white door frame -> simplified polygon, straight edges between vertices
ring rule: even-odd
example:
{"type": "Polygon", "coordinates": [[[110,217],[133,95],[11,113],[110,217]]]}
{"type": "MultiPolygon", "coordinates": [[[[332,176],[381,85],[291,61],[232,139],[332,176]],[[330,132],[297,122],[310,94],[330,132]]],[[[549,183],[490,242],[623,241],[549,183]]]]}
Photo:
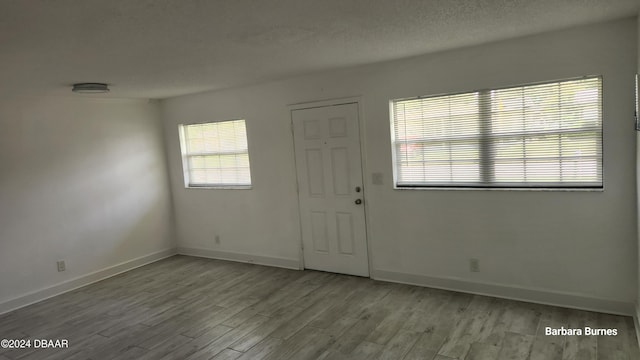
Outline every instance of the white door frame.
{"type": "Polygon", "coordinates": [[[295,141],[293,129],[293,120],[292,111],[298,110],[356,103],[358,110],[358,122],[361,162],[361,167],[363,182],[363,198],[365,226],[365,239],[369,271],[369,278],[374,278],[372,263],[373,265],[371,246],[369,241],[370,227],[370,223],[368,217],[368,208],[367,191],[370,184],[367,175],[367,164],[365,140],[364,134],[366,130],[361,96],[352,96],[354,97],[337,98],[297,103],[286,105],[289,111],[291,135],[291,144],[293,152],[294,169],[296,174],[296,191],[298,199],[297,206],[298,206],[299,236],[299,266],[301,270],[305,269],[304,262],[302,228],[300,209],[300,205],[299,182],[297,174],[298,166],[295,159],[295,141]]]}

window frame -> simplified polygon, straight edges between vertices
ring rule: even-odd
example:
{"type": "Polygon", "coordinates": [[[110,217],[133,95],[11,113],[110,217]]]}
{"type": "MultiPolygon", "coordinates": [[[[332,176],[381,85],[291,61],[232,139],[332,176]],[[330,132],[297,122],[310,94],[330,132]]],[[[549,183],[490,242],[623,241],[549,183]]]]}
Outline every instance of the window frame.
{"type": "MultiPolygon", "coordinates": [[[[527,83],[522,84],[455,92],[389,99],[389,110],[390,140],[392,160],[393,190],[474,190],[487,191],[526,191],[603,192],[605,188],[604,153],[604,81],[602,75],[585,75],[585,76],[527,83]],[[477,93],[479,97],[483,94],[489,94],[493,91],[523,87],[552,84],[589,79],[599,79],[599,86],[600,132],[599,136],[600,146],[600,162],[601,184],[580,186],[574,182],[564,186],[554,186],[532,183],[523,183],[519,185],[515,183],[485,183],[481,181],[477,183],[444,183],[440,185],[434,184],[398,185],[398,174],[399,168],[397,164],[394,103],[403,101],[424,99],[477,93]]],[[[505,135],[479,137],[480,145],[479,163],[480,167],[486,166],[493,160],[486,155],[486,149],[482,149],[483,145],[488,140],[495,139],[505,135]]],[[[553,134],[562,134],[561,130],[553,134]]]]}
{"type": "Polygon", "coordinates": [[[186,189],[206,189],[235,190],[251,190],[253,187],[253,181],[251,161],[249,156],[250,150],[248,129],[247,124],[247,120],[243,118],[236,118],[234,119],[230,119],[184,123],[178,124],[178,129],[180,153],[182,162],[184,187],[186,189]],[[245,135],[247,143],[247,151],[246,153],[249,159],[249,179],[250,183],[248,185],[238,184],[190,184],[190,177],[189,156],[198,156],[188,154],[187,150],[186,141],[185,128],[192,125],[214,124],[215,123],[231,122],[233,121],[244,121],[245,125],[245,135]]]}

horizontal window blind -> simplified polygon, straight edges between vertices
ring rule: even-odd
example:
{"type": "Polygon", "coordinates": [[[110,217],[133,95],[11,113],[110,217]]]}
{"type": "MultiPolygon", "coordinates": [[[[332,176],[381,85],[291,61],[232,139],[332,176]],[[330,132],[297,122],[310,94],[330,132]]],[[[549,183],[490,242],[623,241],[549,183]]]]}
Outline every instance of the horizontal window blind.
{"type": "Polygon", "coordinates": [[[602,187],[602,86],[600,76],[580,79],[458,94],[392,101],[392,138],[394,157],[395,182],[397,187],[442,186],[469,187],[602,187]]]}
{"type": "Polygon", "coordinates": [[[227,121],[181,126],[181,141],[186,177],[186,185],[195,187],[202,186],[210,187],[221,186],[246,186],[251,185],[250,167],[245,122],[244,120],[227,121]]]}

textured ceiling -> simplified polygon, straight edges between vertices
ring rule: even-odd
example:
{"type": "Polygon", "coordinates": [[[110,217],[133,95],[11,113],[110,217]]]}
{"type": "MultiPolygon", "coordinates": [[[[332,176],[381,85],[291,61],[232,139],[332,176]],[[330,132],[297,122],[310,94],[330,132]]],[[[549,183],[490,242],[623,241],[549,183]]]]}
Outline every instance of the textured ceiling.
{"type": "Polygon", "coordinates": [[[73,82],[106,82],[112,85],[112,97],[162,98],[208,90],[239,86],[334,68],[377,62],[607,20],[638,15],[640,0],[299,0],[0,0],[0,96],[23,95],[68,94],[73,82]]]}

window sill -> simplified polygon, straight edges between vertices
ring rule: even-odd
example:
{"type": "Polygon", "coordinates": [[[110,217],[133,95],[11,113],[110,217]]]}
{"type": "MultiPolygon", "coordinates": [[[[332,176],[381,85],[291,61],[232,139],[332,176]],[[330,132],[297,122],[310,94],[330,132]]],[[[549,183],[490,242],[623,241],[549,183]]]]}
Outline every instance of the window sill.
{"type": "Polygon", "coordinates": [[[218,186],[213,186],[215,185],[209,186],[204,185],[202,186],[188,186],[185,186],[185,189],[203,189],[214,190],[218,189],[223,190],[251,190],[253,186],[249,185],[240,185],[218,186]]]}
{"type": "Polygon", "coordinates": [[[512,188],[506,187],[502,188],[498,187],[489,188],[477,187],[398,187],[394,186],[394,190],[408,191],[415,190],[442,191],[510,191],[541,192],[604,192],[604,188],[512,188]]]}

